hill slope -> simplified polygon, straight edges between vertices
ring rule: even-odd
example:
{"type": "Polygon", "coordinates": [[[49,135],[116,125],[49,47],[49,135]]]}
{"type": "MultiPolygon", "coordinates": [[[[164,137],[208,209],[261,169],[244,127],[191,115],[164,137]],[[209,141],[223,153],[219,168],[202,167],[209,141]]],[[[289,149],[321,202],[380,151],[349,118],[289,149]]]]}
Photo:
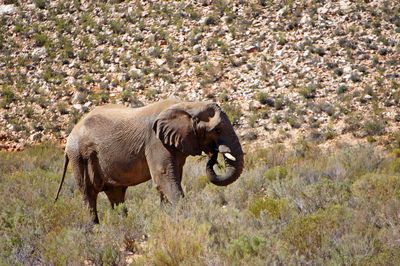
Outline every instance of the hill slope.
{"type": "Polygon", "coordinates": [[[400,90],[400,8],[395,1],[359,1],[355,3],[348,1],[268,1],[156,1],[112,1],[101,3],[60,0],[54,1],[37,0],[33,1],[6,0],[4,5],[0,5],[0,47],[1,51],[0,72],[0,149],[21,149],[25,144],[49,139],[62,142],[81,115],[95,106],[109,102],[120,102],[127,105],[138,106],[172,95],[189,100],[215,100],[221,104],[235,123],[244,143],[257,140],[263,144],[292,141],[300,136],[321,143],[335,139],[364,139],[386,145],[400,140],[398,133],[400,90]]]}

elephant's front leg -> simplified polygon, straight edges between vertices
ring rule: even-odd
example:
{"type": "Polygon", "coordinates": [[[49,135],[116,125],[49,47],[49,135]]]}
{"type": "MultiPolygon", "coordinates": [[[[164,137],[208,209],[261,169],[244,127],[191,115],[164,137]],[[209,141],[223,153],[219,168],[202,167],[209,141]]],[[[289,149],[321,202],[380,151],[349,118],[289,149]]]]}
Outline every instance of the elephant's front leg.
{"type": "Polygon", "coordinates": [[[184,163],[184,159],[178,158],[172,154],[168,151],[164,151],[162,152],[158,151],[150,154],[147,158],[149,167],[153,181],[155,184],[157,189],[160,193],[160,198],[162,203],[167,201],[173,204],[179,201],[180,198],[184,197],[183,190],[181,186],[182,172],[182,168],[184,163]]]}

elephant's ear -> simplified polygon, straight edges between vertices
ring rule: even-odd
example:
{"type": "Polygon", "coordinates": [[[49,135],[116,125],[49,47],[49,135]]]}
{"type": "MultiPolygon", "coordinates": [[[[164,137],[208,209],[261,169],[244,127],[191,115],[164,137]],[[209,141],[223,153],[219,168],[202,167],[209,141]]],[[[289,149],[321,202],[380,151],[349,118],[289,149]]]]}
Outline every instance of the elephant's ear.
{"type": "Polygon", "coordinates": [[[175,147],[181,151],[186,154],[195,155],[202,154],[199,146],[199,142],[196,136],[194,121],[190,115],[190,114],[181,109],[171,108],[160,113],[153,125],[153,129],[156,135],[164,144],[175,147]]]}

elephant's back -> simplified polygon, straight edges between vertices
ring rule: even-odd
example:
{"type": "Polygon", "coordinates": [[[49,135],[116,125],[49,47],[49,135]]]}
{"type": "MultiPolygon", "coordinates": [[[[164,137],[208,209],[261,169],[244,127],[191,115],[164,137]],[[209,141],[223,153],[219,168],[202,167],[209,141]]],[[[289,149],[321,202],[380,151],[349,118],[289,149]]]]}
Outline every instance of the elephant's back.
{"type": "Polygon", "coordinates": [[[152,129],[152,125],[159,113],[171,106],[180,102],[175,99],[169,99],[153,103],[143,107],[135,108],[126,107],[122,105],[114,104],[110,104],[97,107],[89,113],[82,119],[78,123],[73,129],[68,139],[79,139],[80,141],[106,144],[107,142],[114,143],[116,138],[123,139],[129,137],[127,134],[146,137],[150,134],[147,131],[152,129]]]}
{"type": "Polygon", "coordinates": [[[97,107],[89,113],[88,117],[96,115],[101,115],[109,119],[113,120],[126,119],[124,118],[133,119],[145,119],[149,117],[157,115],[163,111],[171,106],[180,102],[180,100],[172,98],[168,98],[170,99],[163,100],[153,103],[147,105],[142,107],[135,108],[127,107],[122,105],[116,104],[109,104],[97,107]]]}

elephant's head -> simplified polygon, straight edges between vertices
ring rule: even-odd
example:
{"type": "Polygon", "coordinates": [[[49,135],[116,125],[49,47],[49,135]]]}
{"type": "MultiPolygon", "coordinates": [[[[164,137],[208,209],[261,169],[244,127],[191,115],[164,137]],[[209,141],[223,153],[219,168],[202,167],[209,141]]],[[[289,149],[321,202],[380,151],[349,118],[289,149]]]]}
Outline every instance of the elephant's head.
{"type": "Polygon", "coordinates": [[[240,175],[243,169],[243,152],[237,136],[225,112],[216,103],[193,102],[177,103],[160,113],[153,125],[153,129],[160,140],[166,145],[173,146],[186,155],[199,155],[204,151],[209,157],[206,168],[208,178],[214,185],[224,186],[234,182],[240,175]],[[226,164],[226,172],[222,175],[217,175],[212,167],[217,163],[218,153],[222,153],[226,164]]]}

